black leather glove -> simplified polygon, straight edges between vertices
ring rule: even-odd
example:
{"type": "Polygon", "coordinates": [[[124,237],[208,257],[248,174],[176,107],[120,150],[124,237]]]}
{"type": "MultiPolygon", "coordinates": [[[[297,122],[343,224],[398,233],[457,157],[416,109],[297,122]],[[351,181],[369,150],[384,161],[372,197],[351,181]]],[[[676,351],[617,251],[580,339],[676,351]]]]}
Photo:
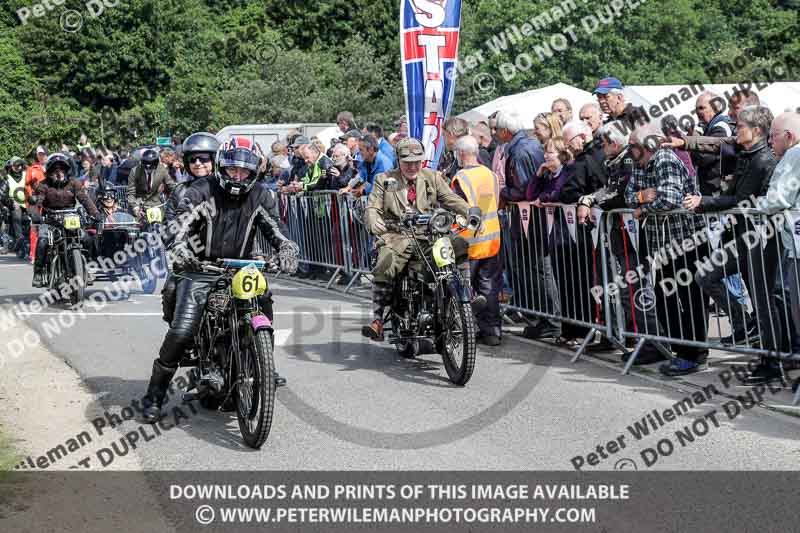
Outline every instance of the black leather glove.
{"type": "Polygon", "coordinates": [[[280,245],[278,252],[278,260],[282,271],[286,273],[293,274],[297,271],[298,267],[299,248],[297,244],[290,240],[285,240],[280,245]]]}
{"type": "Polygon", "coordinates": [[[186,244],[177,244],[169,251],[172,259],[172,266],[174,271],[185,271],[191,269],[192,266],[197,264],[197,258],[191,251],[186,244]]]}

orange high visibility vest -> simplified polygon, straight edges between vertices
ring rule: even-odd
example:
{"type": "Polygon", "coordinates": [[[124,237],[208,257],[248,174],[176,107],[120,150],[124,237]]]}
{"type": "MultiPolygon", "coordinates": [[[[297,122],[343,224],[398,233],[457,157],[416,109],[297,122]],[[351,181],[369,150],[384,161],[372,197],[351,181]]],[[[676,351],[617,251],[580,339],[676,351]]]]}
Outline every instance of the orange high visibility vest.
{"type": "Polygon", "coordinates": [[[482,165],[461,170],[454,176],[452,184],[453,188],[458,184],[467,197],[467,203],[472,207],[480,207],[482,214],[482,227],[480,231],[464,230],[459,234],[469,242],[469,259],[482,259],[492,257],[499,253],[501,241],[501,229],[498,215],[499,187],[496,175],[489,169],[482,165]]]}

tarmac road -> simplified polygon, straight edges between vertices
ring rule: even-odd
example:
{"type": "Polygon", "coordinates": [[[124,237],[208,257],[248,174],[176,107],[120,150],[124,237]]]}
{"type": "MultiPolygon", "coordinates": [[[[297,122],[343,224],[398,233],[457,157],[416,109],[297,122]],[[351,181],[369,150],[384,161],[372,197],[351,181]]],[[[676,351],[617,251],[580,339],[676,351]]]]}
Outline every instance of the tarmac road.
{"type": "MultiPolygon", "coordinates": [[[[689,394],[636,375],[622,376],[615,370],[586,359],[572,366],[566,356],[550,346],[523,343],[507,335],[501,348],[481,349],[473,378],[463,389],[449,384],[439,355],[429,354],[410,361],[398,357],[392,345],[371,343],[360,336],[360,326],[370,321],[369,304],[360,299],[283,279],[272,281],[276,314],[276,366],[289,382],[280,391],[270,438],[259,452],[242,445],[235,415],[182,407],[187,416],[175,428],[131,451],[145,470],[571,470],[582,455],[583,470],[645,467],[641,452],[667,437],[676,445],[672,454],[658,459],[651,469],[693,470],[797,469],[799,462],[798,419],[754,408],[730,421],[722,405],[731,398],[716,396],[638,440],[628,428],[652,411],[670,411],[689,394]],[[674,432],[693,426],[695,442],[679,441],[674,432]],[[622,435],[625,447],[611,445],[622,435]]],[[[23,315],[27,323],[38,332],[53,355],[66,361],[109,413],[116,414],[144,393],[151,367],[167,327],[161,318],[159,296],[134,293],[99,310],[87,309],[68,318],[58,306],[23,315]],[[52,320],[72,325],[55,332],[44,325],[52,320]]],[[[0,310],[34,300],[42,291],[30,287],[31,267],[9,256],[0,256],[0,310]]],[[[121,434],[138,430],[140,424],[132,418],[114,428],[121,434]]],[[[75,434],[92,427],[92,417],[87,416],[85,427],[74,427],[75,434]]],[[[180,398],[172,398],[169,407],[180,405],[180,398]]],[[[91,290],[100,290],[106,285],[98,282],[91,290]]]]}

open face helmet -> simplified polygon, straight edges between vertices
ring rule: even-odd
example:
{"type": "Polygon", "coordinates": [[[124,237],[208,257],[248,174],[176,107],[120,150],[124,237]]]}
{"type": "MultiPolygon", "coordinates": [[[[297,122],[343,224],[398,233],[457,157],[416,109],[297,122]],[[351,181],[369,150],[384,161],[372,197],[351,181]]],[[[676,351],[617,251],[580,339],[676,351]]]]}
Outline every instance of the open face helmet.
{"type": "Polygon", "coordinates": [[[113,191],[104,187],[99,187],[96,192],[96,196],[97,202],[102,204],[107,207],[110,207],[116,203],[116,197],[113,191]]]}
{"type": "Polygon", "coordinates": [[[193,134],[186,138],[182,146],[182,156],[185,170],[190,176],[195,177],[192,171],[191,163],[199,158],[202,159],[209,158],[213,166],[214,160],[220,145],[219,141],[213,134],[205,132],[199,132],[193,134]]]}

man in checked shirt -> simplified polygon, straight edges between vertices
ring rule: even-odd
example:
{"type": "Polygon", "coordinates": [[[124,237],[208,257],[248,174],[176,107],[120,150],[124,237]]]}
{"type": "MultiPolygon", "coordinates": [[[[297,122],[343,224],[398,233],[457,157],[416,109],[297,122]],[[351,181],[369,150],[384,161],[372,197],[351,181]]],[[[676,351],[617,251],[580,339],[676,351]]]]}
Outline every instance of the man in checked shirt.
{"type": "MultiPolygon", "coordinates": [[[[670,149],[660,148],[664,137],[657,123],[652,122],[635,130],[630,137],[630,152],[634,162],[634,170],[625,192],[627,206],[635,209],[634,217],[640,221],[641,232],[640,249],[650,262],[655,290],[655,304],[660,324],[665,324],[660,336],[705,343],[707,331],[707,299],[698,285],[694,282],[695,264],[708,255],[708,243],[692,239],[693,246],[674,248],[668,254],[666,246],[672,243],[682,243],[703,229],[701,218],[685,214],[665,214],[670,211],[681,208],[683,199],[688,194],[699,194],[695,178],[691,178],[685,165],[670,149]]],[[[672,343],[676,357],[659,368],[666,376],[681,376],[699,371],[708,354],[709,350],[672,343]]],[[[636,301],[636,305],[646,305],[649,303],[636,301]]]]}

